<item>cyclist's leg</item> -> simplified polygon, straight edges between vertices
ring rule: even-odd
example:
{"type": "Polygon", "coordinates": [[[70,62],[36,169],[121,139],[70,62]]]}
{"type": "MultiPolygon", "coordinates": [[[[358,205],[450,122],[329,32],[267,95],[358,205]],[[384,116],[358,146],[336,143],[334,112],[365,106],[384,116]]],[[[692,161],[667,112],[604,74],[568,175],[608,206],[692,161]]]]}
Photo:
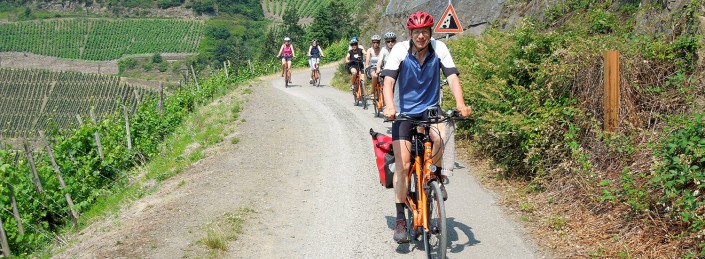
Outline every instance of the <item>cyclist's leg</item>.
{"type": "Polygon", "coordinates": [[[393,147],[395,159],[395,171],[393,176],[393,180],[395,193],[395,200],[396,218],[394,234],[394,240],[399,243],[408,242],[406,221],[406,217],[404,214],[404,209],[409,186],[408,185],[408,176],[407,172],[411,169],[411,143],[410,130],[413,126],[411,123],[398,121],[393,123],[392,128],[393,147]]]}
{"type": "Polygon", "coordinates": [[[433,124],[431,127],[431,139],[433,143],[433,157],[434,165],[440,168],[443,164],[443,160],[442,160],[444,148],[444,140],[446,140],[446,127],[445,123],[441,123],[437,124],[433,124]]]}
{"type": "Polygon", "coordinates": [[[373,91],[375,91],[377,89],[378,83],[378,76],[376,72],[377,71],[373,71],[372,73],[371,71],[372,77],[372,81],[371,83],[373,91]]]}
{"type": "Polygon", "coordinates": [[[315,77],[315,58],[309,57],[308,61],[310,68],[311,73],[310,76],[310,83],[312,83],[315,77]]]}
{"type": "Polygon", "coordinates": [[[284,74],[287,69],[287,59],[286,57],[282,57],[281,59],[282,63],[282,77],[286,76],[284,75],[286,74],[284,74]]]}
{"type": "Polygon", "coordinates": [[[287,77],[288,75],[290,82],[291,80],[291,65],[292,61],[291,58],[288,58],[286,62],[287,68],[287,77]]]}
{"type": "Polygon", "coordinates": [[[356,77],[359,73],[358,70],[356,66],[352,66],[350,70],[351,70],[351,75],[352,73],[351,80],[351,85],[356,86],[356,77]]]}

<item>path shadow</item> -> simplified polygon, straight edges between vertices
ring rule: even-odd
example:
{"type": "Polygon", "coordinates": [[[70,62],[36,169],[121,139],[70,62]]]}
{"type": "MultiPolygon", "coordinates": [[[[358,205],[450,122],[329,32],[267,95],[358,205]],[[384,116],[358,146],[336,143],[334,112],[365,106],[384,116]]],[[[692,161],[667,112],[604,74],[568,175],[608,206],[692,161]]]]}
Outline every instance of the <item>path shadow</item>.
{"type": "MultiPolygon", "coordinates": [[[[466,248],[482,242],[476,239],[471,227],[457,221],[452,217],[447,219],[448,233],[448,245],[449,253],[456,254],[462,252],[466,248]],[[464,235],[468,241],[464,243],[459,243],[460,237],[464,235]]],[[[424,246],[423,242],[421,238],[418,240],[413,240],[409,243],[401,244],[397,247],[396,252],[402,254],[407,254],[415,250],[424,251],[424,246]]],[[[393,231],[395,227],[396,216],[385,216],[388,228],[393,231]]],[[[392,233],[390,230],[390,237],[392,233]]]]}
{"type": "Polygon", "coordinates": [[[474,234],[471,227],[464,224],[455,220],[455,218],[449,217],[447,219],[448,233],[448,247],[450,253],[459,253],[463,251],[467,247],[472,246],[481,242],[475,238],[474,234]],[[459,243],[461,235],[464,235],[468,241],[464,243],[459,243]]]}

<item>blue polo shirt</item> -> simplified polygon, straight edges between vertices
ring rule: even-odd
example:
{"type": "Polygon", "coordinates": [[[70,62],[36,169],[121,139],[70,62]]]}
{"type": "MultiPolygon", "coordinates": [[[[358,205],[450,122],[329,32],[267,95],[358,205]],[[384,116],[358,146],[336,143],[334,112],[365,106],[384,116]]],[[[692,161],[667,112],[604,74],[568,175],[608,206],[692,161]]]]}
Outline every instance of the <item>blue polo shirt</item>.
{"type": "Polygon", "coordinates": [[[395,45],[386,61],[381,76],[390,76],[396,80],[399,101],[395,104],[398,112],[411,116],[420,116],[428,109],[439,105],[440,97],[440,71],[442,70],[446,77],[452,74],[459,74],[446,45],[442,42],[431,39],[424,63],[421,65],[414,55],[411,54],[411,41],[401,42],[395,45]]]}

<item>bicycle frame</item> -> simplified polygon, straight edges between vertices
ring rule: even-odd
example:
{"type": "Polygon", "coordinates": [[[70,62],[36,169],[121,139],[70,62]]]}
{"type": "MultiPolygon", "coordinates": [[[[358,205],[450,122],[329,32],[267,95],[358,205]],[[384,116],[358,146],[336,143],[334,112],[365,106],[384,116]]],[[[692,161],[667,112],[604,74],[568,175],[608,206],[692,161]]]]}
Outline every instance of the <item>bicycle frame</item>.
{"type": "Polygon", "coordinates": [[[417,149],[416,143],[418,140],[419,135],[423,135],[423,157],[419,155],[419,150],[416,150],[413,163],[408,173],[408,180],[410,185],[412,177],[416,178],[416,184],[415,189],[417,198],[407,196],[407,205],[413,212],[414,217],[413,228],[415,230],[422,226],[425,232],[429,232],[428,208],[428,204],[426,192],[426,187],[430,181],[435,179],[436,175],[431,172],[431,165],[433,165],[433,158],[432,142],[428,134],[430,128],[427,124],[422,126],[417,126],[417,130],[422,129],[425,133],[416,133],[414,137],[412,137],[412,148],[417,149]]]}

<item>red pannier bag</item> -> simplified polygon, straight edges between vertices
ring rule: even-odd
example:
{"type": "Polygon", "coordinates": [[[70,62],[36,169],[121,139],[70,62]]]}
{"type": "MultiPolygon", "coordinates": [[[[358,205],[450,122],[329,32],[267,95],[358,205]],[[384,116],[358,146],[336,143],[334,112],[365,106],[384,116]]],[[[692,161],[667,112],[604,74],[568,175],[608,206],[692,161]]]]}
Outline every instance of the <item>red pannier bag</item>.
{"type": "Polygon", "coordinates": [[[372,136],[373,146],[374,151],[376,158],[376,162],[379,172],[381,186],[382,185],[387,188],[393,188],[393,176],[395,164],[394,163],[395,161],[392,148],[392,139],[390,136],[380,133],[376,132],[372,129],[370,129],[370,135],[372,136]]]}

